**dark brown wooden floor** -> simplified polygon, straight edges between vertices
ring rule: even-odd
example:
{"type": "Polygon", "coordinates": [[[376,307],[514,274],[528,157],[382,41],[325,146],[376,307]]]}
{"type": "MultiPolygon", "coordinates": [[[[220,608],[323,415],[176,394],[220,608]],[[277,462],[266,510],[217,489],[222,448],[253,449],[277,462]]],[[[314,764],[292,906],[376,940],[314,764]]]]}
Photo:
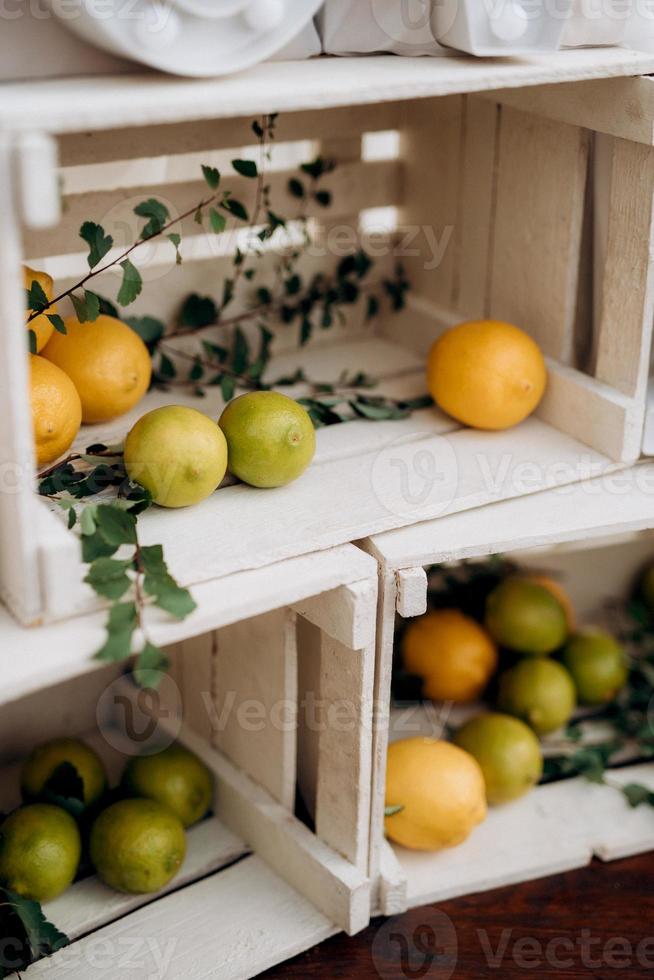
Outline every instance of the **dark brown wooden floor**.
{"type": "Polygon", "coordinates": [[[593,977],[602,980],[621,976],[633,980],[654,977],[654,853],[609,864],[595,862],[583,870],[415,910],[391,920],[377,920],[357,937],[338,936],[264,975],[268,978],[303,978],[343,978],[349,980],[380,980],[406,978],[436,980],[478,980],[489,977],[498,980],[523,980],[533,974],[565,980],[593,977]]]}

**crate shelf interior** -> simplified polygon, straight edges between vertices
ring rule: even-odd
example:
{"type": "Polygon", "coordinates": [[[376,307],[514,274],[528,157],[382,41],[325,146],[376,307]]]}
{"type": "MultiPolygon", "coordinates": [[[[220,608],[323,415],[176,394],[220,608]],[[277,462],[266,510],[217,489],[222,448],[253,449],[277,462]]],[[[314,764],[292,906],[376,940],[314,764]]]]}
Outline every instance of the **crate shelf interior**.
{"type": "MultiPolygon", "coordinates": [[[[390,721],[375,724],[375,759],[385,761],[387,738],[394,740],[420,735],[439,737],[444,722],[456,725],[479,708],[460,705],[448,718],[435,705],[391,703],[391,671],[397,619],[420,615],[427,610],[427,570],[433,565],[503,553],[522,566],[554,574],[571,596],[579,625],[607,625],[606,608],[609,601],[625,597],[642,565],[654,555],[654,515],[651,507],[654,465],[642,463],[617,474],[490,505],[468,515],[456,515],[375,536],[362,544],[380,563],[380,609],[377,642],[376,705],[391,705],[390,721]]],[[[651,816],[645,808],[630,809],[623,796],[610,786],[592,785],[580,777],[540,786],[517,802],[490,809],[486,820],[463,845],[429,855],[389,844],[383,835],[385,764],[378,761],[373,776],[371,835],[371,873],[377,877],[376,909],[391,915],[406,908],[544,876],[586,865],[594,855],[608,861],[654,848],[651,816]]],[[[611,773],[612,782],[639,782],[654,788],[654,765],[633,760],[611,773]]]]}
{"type": "MultiPolygon", "coordinates": [[[[188,855],[168,895],[128,896],[111,891],[92,875],[79,881],[46,908],[46,915],[74,941],[71,947],[33,968],[33,975],[88,977],[89,959],[106,941],[122,948],[132,937],[148,936],[148,949],[168,950],[170,976],[250,977],[339,931],[356,932],[368,923],[371,904],[368,870],[375,628],[377,601],[377,568],[371,557],[350,545],[266,570],[275,588],[241,576],[246,593],[213,606],[213,622],[185,622],[185,635],[167,647],[173,667],[156,694],[143,700],[131,680],[120,676],[120,666],[104,667],[37,689],[36,683],[2,706],[0,725],[2,810],[17,806],[19,762],[33,745],[57,736],[82,736],[104,756],[113,784],[118,780],[126,756],[152,750],[177,738],[202,758],[214,774],[215,794],[212,815],[188,831],[188,855]],[[348,717],[338,729],[331,724],[331,712],[347,705],[348,717]],[[308,728],[301,709],[308,700],[317,706],[308,728]]],[[[79,617],[67,640],[82,646],[94,638],[93,617],[79,617]]],[[[66,623],[28,631],[56,655],[56,641],[66,623]]],[[[143,967],[125,966],[125,976],[141,976],[143,967]]]]}
{"type": "MultiPolygon", "coordinates": [[[[31,494],[32,457],[18,268],[22,258],[44,266],[63,285],[87,268],[76,230],[85,218],[100,220],[120,244],[137,234],[132,206],[153,194],[179,213],[204,195],[198,165],[205,160],[230,161],[232,149],[251,142],[248,114],[282,109],[271,182],[280,209],[292,218],[298,205],[286,192],[288,172],[297,160],[319,151],[339,164],[326,183],[334,195],[331,209],[313,214],[328,254],[311,257],[306,271],[329,270],[335,262],[329,234],[375,227],[382,208],[393,247],[399,246],[412,287],[406,311],[365,324],[363,309],[298,352],[296,332],[280,326],[270,378],[300,365],[315,379],[333,380],[343,368],[363,370],[380,378],[378,392],[401,397],[424,394],[424,352],[443,327],[466,317],[493,315],[516,321],[537,337],[550,361],[550,386],[537,415],[513,431],[491,434],[463,430],[432,408],[399,422],[358,422],[319,431],[317,459],[304,477],[288,488],[263,493],[240,485],[226,486],[197,509],[175,513],[152,510],[141,519],[143,541],[163,543],[173,573],[186,585],[215,581],[241,571],[379,532],[579,479],[633,461],[639,453],[652,314],[649,257],[653,176],[651,80],[625,77],[654,68],[651,57],[613,49],[492,65],[468,59],[351,59],[265,66],[236,78],[193,83],[140,76],[88,80],[78,101],[79,81],[6,85],[0,121],[4,133],[0,204],[13,217],[0,244],[0,298],[7,353],[0,387],[4,477],[13,492],[0,495],[4,547],[0,554],[0,593],[17,617],[26,624],[87,612],[95,600],[82,580],[77,544],[55,512],[31,494]],[[429,493],[403,493],[403,472],[413,473],[425,454],[448,471],[429,493]],[[55,222],[51,193],[58,177],[57,154],[67,190],[67,210],[55,222]],[[588,228],[592,193],[607,220],[602,230],[588,228]]],[[[130,313],[152,313],[171,323],[183,295],[217,293],[235,242],[223,236],[207,239],[192,222],[183,228],[185,263],[174,270],[171,249],[152,248],[140,261],[146,288],[130,313]]],[[[122,438],[135,417],[163,400],[186,401],[184,392],[151,393],[132,415],[104,427],[83,428],[79,444],[122,438]]],[[[216,392],[196,405],[217,418],[222,406],[216,392]]],[[[382,276],[394,262],[388,240],[376,274],[382,276]]],[[[97,291],[115,296],[117,280],[106,276],[97,291]]],[[[248,189],[239,177],[230,185],[247,199],[248,189]]]]}

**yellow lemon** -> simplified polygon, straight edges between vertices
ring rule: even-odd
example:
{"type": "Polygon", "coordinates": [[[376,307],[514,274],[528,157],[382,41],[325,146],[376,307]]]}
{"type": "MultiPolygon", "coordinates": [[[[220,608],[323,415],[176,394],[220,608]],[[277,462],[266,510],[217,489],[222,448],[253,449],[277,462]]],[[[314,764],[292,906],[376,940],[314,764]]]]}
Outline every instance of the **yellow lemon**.
{"type": "Polygon", "coordinates": [[[123,788],[130,795],[152,799],[166,806],[174,812],[185,827],[192,826],[205,815],[211,803],[213,790],[213,781],[210,771],[198,757],[181,745],[174,744],[153,755],[132,758],[127,764],[122,781],[123,788]]]}
{"type": "Polygon", "coordinates": [[[390,744],[388,752],[386,788],[386,808],[403,807],[399,811],[385,818],[386,835],[395,842],[411,849],[431,851],[458,845],[466,839],[475,827],[485,819],[487,810],[486,805],[484,779],[479,765],[469,753],[447,742],[427,738],[417,737],[390,744]]]}
{"type": "Polygon", "coordinates": [[[145,487],[150,493],[154,502],[162,506],[174,508],[193,505],[208,497],[220,484],[227,469],[227,446],[225,438],[217,423],[201,412],[184,406],[166,406],[147,413],[131,429],[125,442],[124,457],[125,466],[130,479],[145,487]]]}
{"type": "Polygon", "coordinates": [[[30,392],[32,419],[37,465],[42,466],[54,461],[69,449],[80,429],[82,411],[79,394],[70,378],[57,366],[41,356],[30,354],[30,392]]]}
{"type": "Polygon", "coordinates": [[[79,393],[82,405],[82,418],[85,423],[103,422],[124,414],[136,405],[147,391],[151,376],[151,360],[146,346],[137,334],[126,324],[109,315],[101,315],[92,323],[81,323],[74,317],[65,319],[66,335],[55,332],[44,349],[43,356],[61,368],[73,381],[79,393]]]}
{"type": "Polygon", "coordinates": [[[53,900],[71,884],[77,872],[81,854],[81,838],[76,822],[67,812],[59,807],[44,803],[36,803],[13,811],[0,826],[0,882],[8,889],[26,898],[43,902],[53,900]]]}
{"type": "Polygon", "coordinates": [[[101,879],[109,886],[119,891],[134,894],[144,894],[160,890],[175,876],[184,861],[186,846],[184,828],[175,814],[166,807],[150,799],[126,799],[113,804],[99,815],[91,830],[89,850],[91,861],[101,879]]]}
{"type": "Polygon", "coordinates": [[[409,624],[403,636],[402,649],[404,668],[410,673],[420,676],[423,680],[423,694],[433,700],[449,700],[457,702],[473,701],[479,697],[496,669],[498,659],[496,646],[486,631],[473,619],[454,609],[432,610],[409,624]]]}
{"type": "MultiPolygon", "coordinates": [[[[58,309],[54,305],[48,308],[47,313],[42,313],[29,322],[26,329],[33,330],[36,336],[36,353],[40,352],[48,342],[52,335],[54,328],[46,314],[55,315],[58,309]]],[[[53,280],[47,273],[35,270],[27,266],[23,266],[24,289],[29,290],[35,281],[40,285],[48,300],[52,300],[53,290],[53,280]]],[[[27,316],[34,311],[29,310],[27,316]]]]}
{"type": "Polygon", "coordinates": [[[516,425],[533,412],[544,394],[547,378],[547,371],[543,355],[535,341],[519,328],[503,321],[481,320],[463,323],[448,330],[434,343],[429,354],[427,376],[429,391],[440,408],[463,424],[481,429],[500,430],[516,425]]]}

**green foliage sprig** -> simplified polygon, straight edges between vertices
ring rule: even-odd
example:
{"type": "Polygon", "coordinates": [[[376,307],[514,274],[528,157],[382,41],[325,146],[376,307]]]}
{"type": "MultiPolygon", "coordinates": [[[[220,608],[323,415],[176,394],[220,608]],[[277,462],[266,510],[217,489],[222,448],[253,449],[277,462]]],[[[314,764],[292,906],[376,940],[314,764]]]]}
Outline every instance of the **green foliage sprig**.
{"type": "Polygon", "coordinates": [[[48,956],[68,945],[69,939],[46,918],[39,902],[26,899],[6,889],[0,889],[0,980],[13,976],[43,957],[48,956]]]}

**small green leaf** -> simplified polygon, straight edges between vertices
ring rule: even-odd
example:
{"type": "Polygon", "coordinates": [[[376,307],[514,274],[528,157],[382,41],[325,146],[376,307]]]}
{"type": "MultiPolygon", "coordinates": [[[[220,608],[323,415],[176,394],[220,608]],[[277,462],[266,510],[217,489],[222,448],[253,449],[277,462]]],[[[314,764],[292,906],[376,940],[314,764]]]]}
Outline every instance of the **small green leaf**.
{"type": "Polygon", "coordinates": [[[304,346],[309,340],[312,334],[312,325],[310,320],[306,317],[302,321],[300,329],[300,336],[299,341],[301,346],[304,346]]]}
{"type": "Polygon", "coordinates": [[[380,306],[379,300],[376,296],[372,295],[368,297],[366,313],[366,320],[370,320],[377,316],[379,312],[380,306]]]}
{"type": "Polygon", "coordinates": [[[65,335],[67,332],[65,324],[63,318],[57,314],[47,314],[47,318],[53,326],[56,331],[60,333],[65,335]]]}
{"type": "Polygon", "coordinates": [[[113,601],[120,599],[132,584],[127,572],[133,563],[131,559],[122,561],[106,557],[100,557],[92,563],[84,581],[92,587],[97,594],[113,601]]]}
{"type": "Polygon", "coordinates": [[[291,178],[288,183],[288,190],[291,195],[292,196],[299,199],[304,199],[306,192],[303,184],[298,178],[291,178]]]}
{"type": "Polygon", "coordinates": [[[241,375],[245,372],[248,366],[250,357],[249,344],[247,338],[241,328],[237,326],[234,333],[233,359],[232,364],[233,369],[236,374],[241,375]]]}
{"type": "Polygon", "coordinates": [[[143,586],[146,593],[154,598],[155,604],[180,620],[185,618],[196,608],[196,604],[188,590],[179,586],[169,572],[163,556],[161,545],[141,548],[141,562],[144,574],[143,586]]]}
{"type": "Polygon", "coordinates": [[[194,382],[198,382],[203,378],[204,374],[204,368],[202,363],[199,357],[195,359],[195,360],[189,372],[189,381],[194,382]]]}
{"type": "Polygon", "coordinates": [[[170,664],[169,658],[161,649],[148,642],[138,656],[133,675],[136,682],[141,688],[156,688],[161,680],[161,674],[167,670],[170,664]]]}
{"type": "Polygon", "coordinates": [[[245,221],[249,221],[249,216],[247,210],[243,204],[236,199],[230,197],[223,200],[221,207],[238,219],[245,221]]]}
{"type": "Polygon", "coordinates": [[[168,240],[172,243],[175,249],[176,257],[176,264],[181,266],[182,262],[182,256],[180,251],[181,237],[180,233],[171,233],[167,235],[168,240]]]}
{"type": "Polygon", "coordinates": [[[122,661],[130,656],[133,633],[137,625],[137,612],[135,603],[131,602],[114,604],[110,609],[106,625],[107,633],[105,643],[95,655],[96,659],[111,661],[122,661]]]}
{"type": "Polygon", "coordinates": [[[235,379],[228,375],[223,375],[220,383],[221,391],[224,402],[229,402],[233,398],[235,391],[235,379]]]}
{"type": "Polygon", "coordinates": [[[147,315],[140,317],[127,317],[123,320],[133,329],[149,348],[154,348],[159,340],[163,337],[165,330],[165,324],[156,318],[147,315]]]}
{"type": "Polygon", "coordinates": [[[209,214],[210,222],[212,230],[217,234],[221,233],[225,230],[226,224],[226,220],[225,216],[219,213],[216,209],[212,208],[209,214]]]}
{"type": "Polygon", "coordinates": [[[117,297],[117,301],[120,306],[128,306],[138,297],[142,289],[142,278],[137,268],[131,263],[129,259],[125,259],[120,265],[123,270],[123,278],[117,297]]]}
{"type": "MultiPolygon", "coordinates": [[[[68,945],[69,941],[68,937],[47,920],[39,902],[27,899],[6,889],[0,891],[0,907],[7,909],[20,925],[21,934],[2,938],[11,938],[12,942],[8,948],[0,949],[0,975],[13,976],[16,970],[25,969],[32,963],[39,959],[50,955],[68,945]]],[[[12,920],[12,928],[17,924],[12,920]]]]}
{"type": "Polygon", "coordinates": [[[81,513],[80,522],[81,534],[88,536],[95,534],[96,529],[95,516],[96,506],[88,506],[81,513]]]}
{"type": "Polygon", "coordinates": [[[385,817],[389,817],[397,814],[401,812],[405,809],[405,805],[390,805],[385,807],[384,814],[385,817]]]}
{"type": "Polygon", "coordinates": [[[95,516],[96,528],[108,544],[119,546],[125,544],[136,544],[137,540],[135,518],[121,507],[110,504],[100,504],[95,509],[95,516]]]}
{"type": "Polygon", "coordinates": [[[217,322],[218,312],[215,302],[209,297],[202,297],[195,293],[188,296],[183,303],[179,316],[180,325],[199,329],[213,324],[217,322]]]}
{"type": "Polygon", "coordinates": [[[36,334],[34,330],[30,328],[28,331],[28,348],[30,353],[36,355],[37,351],[37,338],[36,334]]]}
{"type": "Polygon", "coordinates": [[[104,315],[112,316],[116,318],[120,318],[118,309],[111,301],[102,296],[98,296],[100,307],[100,313],[104,315]]]}
{"type": "Polygon", "coordinates": [[[320,206],[325,208],[330,206],[332,202],[332,195],[329,191],[321,190],[315,193],[315,200],[320,206]]]}
{"type": "Polygon", "coordinates": [[[78,296],[73,293],[70,294],[70,299],[74,308],[78,321],[83,324],[87,322],[88,318],[87,308],[85,299],[78,296]]]}
{"type": "Polygon", "coordinates": [[[134,209],[134,213],[138,216],[148,218],[148,220],[141,232],[141,239],[145,240],[159,234],[170,217],[168,209],[162,202],[154,198],[150,198],[137,205],[134,209]]]}
{"type": "Polygon", "coordinates": [[[232,165],[235,171],[240,175],[247,178],[256,178],[258,175],[258,170],[257,165],[253,160],[234,159],[232,161],[232,165]]]}
{"type": "Polygon", "coordinates": [[[220,183],[221,176],[219,171],[214,167],[206,165],[202,165],[202,172],[205,180],[210,189],[215,190],[217,189],[220,183]]]}
{"type": "Polygon", "coordinates": [[[158,372],[161,377],[165,380],[173,380],[176,376],[176,369],[174,364],[170,358],[164,353],[160,353],[159,367],[158,372]]]}
{"type": "Polygon", "coordinates": [[[100,314],[100,298],[94,293],[85,289],[84,295],[84,299],[86,311],[86,322],[94,322],[100,314]]]}
{"type": "MultiPolygon", "coordinates": [[[[77,769],[72,763],[65,761],[56,766],[44,784],[41,795],[50,802],[55,802],[62,799],[84,804],[84,782],[77,769]]],[[[76,807],[75,809],[78,813],[82,808],[76,807]]]]}
{"type": "Polygon", "coordinates": [[[50,305],[47,296],[38,281],[33,280],[27,292],[27,308],[32,312],[39,312],[45,309],[50,305]]]}
{"type": "Polygon", "coordinates": [[[106,234],[102,226],[91,221],[86,221],[81,227],[79,233],[80,237],[86,242],[89,248],[89,254],[87,258],[88,264],[91,269],[98,265],[102,259],[110,250],[114,244],[112,236],[106,234]]]}
{"type": "Polygon", "coordinates": [[[630,806],[634,808],[644,803],[654,807],[654,792],[650,790],[645,786],[638,784],[628,784],[622,787],[622,791],[630,806]]]}

